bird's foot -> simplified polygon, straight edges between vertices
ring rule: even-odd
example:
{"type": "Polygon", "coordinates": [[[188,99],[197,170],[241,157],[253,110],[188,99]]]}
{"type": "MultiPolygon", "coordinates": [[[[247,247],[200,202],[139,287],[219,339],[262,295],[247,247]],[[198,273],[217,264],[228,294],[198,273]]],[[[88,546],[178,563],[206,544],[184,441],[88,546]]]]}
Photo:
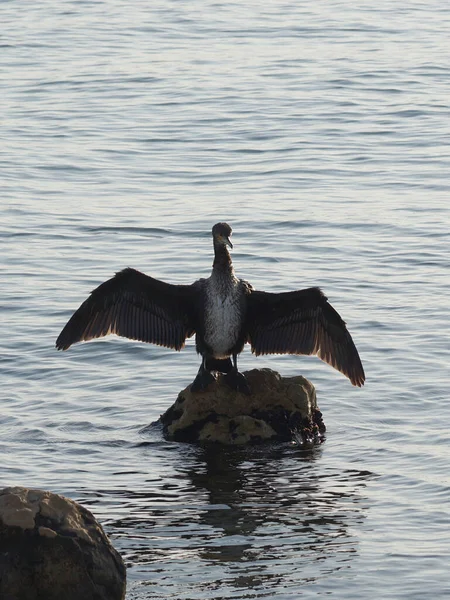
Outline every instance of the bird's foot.
{"type": "Polygon", "coordinates": [[[191,392],[205,392],[211,383],[216,382],[216,378],[209,371],[203,370],[198,373],[190,388],[191,392]]]}
{"type": "Polygon", "coordinates": [[[246,378],[244,375],[236,370],[234,370],[229,373],[223,376],[223,378],[227,385],[234,390],[242,393],[248,396],[251,395],[250,387],[246,378]]]}

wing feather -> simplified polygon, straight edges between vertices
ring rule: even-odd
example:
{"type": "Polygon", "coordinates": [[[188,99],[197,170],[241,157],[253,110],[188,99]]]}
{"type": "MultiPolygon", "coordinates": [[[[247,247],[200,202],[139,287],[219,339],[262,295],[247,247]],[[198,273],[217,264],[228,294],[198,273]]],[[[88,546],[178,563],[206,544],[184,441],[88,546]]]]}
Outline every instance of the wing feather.
{"type": "Polygon", "coordinates": [[[113,333],[125,337],[164,346],[178,350],[184,346],[186,338],[191,336],[196,331],[196,301],[199,291],[198,282],[190,286],[172,285],[150,277],[136,270],[127,268],[95,289],[72,316],[57,338],[56,345],[57,349],[66,350],[76,342],[93,339],[113,333]]]}
{"type": "Polygon", "coordinates": [[[358,352],[342,318],[332,306],[319,288],[310,288],[303,290],[276,294],[251,290],[248,297],[248,339],[255,354],[302,354],[309,355],[314,354],[347,376],[355,387],[364,385],[365,376],[358,352]]]}

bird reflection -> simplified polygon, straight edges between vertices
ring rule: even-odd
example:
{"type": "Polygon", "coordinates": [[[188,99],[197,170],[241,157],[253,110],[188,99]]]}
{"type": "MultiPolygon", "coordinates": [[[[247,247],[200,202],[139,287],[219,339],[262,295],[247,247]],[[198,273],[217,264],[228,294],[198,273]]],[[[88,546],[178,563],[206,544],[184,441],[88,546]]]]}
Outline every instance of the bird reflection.
{"type": "Polygon", "coordinates": [[[145,585],[153,588],[154,597],[165,597],[166,593],[179,598],[206,592],[210,598],[222,598],[239,589],[270,592],[274,595],[289,588],[297,592],[305,585],[350,566],[358,549],[358,541],[353,532],[365,518],[366,506],[363,490],[372,473],[327,467],[319,459],[323,449],[317,448],[307,453],[286,445],[245,448],[210,447],[206,448],[168,444],[157,453],[152,449],[152,464],[161,460],[166,475],[159,480],[154,475],[148,481],[148,488],[134,492],[127,490],[126,510],[122,510],[122,517],[109,522],[110,532],[126,546],[121,549],[130,567],[138,567],[139,577],[148,577],[145,585]]]}
{"type": "Polygon", "coordinates": [[[325,475],[315,465],[321,449],[300,454],[292,448],[280,446],[272,448],[271,452],[245,449],[218,449],[212,453],[210,448],[201,453],[205,469],[192,468],[187,473],[196,489],[207,491],[210,509],[201,512],[201,522],[216,530],[217,539],[199,552],[200,557],[207,562],[243,562],[246,570],[237,574],[234,584],[238,587],[268,587],[270,581],[294,574],[297,581],[303,563],[306,567],[305,578],[310,581],[320,574],[320,569],[311,568],[311,562],[326,561],[339,553],[338,569],[351,559],[358,543],[348,530],[364,518],[363,504],[357,488],[362,485],[370,474],[353,471],[332,475],[339,479],[340,489],[333,488],[336,480],[330,482],[330,474],[325,475]],[[283,565],[289,556],[292,562],[283,565]],[[272,565],[278,565],[275,573],[272,565]]]}

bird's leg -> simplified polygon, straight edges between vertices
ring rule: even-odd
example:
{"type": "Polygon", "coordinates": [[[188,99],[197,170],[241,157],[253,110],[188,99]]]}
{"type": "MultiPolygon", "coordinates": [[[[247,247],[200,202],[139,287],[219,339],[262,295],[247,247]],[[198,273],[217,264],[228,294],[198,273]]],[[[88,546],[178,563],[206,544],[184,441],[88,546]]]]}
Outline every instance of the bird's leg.
{"type": "Polygon", "coordinates": [[[233,367],[231,371],[224,376],[225,382],[233,389],[247,395],[251,394],[249,385],[246,378],[243,374],[238,371],[237,366],[237,354],[233,354],[232,357],[233,363],[233,367]]]}
{"type": "Polygon", "coordinates": [[[199,392],[206,391],[210,384],[216,381],[216,379],[211,372],[206,369],[206,356],[202,356],[202,361],[197,375],[194,381],[191,385],[191,392],[199,392]]]}

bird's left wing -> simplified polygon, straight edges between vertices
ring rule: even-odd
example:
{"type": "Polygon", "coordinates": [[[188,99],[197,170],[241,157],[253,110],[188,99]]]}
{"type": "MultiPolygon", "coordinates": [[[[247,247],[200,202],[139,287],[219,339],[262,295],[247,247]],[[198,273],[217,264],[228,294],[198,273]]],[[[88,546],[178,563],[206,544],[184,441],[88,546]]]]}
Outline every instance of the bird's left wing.
{"type": "Polygon", "coordinates": [[[334,308],[328,303],[327,299],[319,288],[310,288],[304,290],[282,293],[270,293],[259,291],[251,291],[248,296],[248,314],[247,318],[248,330],[248,340],[255,354],[302,354],[309,355],[314,354],[347,376],[353,385],[361,387],[364,383],[365,376],[358,352],[343,320],[334,308]]]}
{"type": "Polygon", "coordinates": [[[104,336],[112,333],[132,339],[148,342],[178,350],[184,346],[185,340],[195,332],[196,325],[195,310],[195,299],[200,282],[187,286],[169,284],[146,275],[134,269],[128,268],[121,271],[94,290],[73,315],[63,329],[56,341],[56,347],[61,350],[66,350],[74,343],[104,336]]]}

